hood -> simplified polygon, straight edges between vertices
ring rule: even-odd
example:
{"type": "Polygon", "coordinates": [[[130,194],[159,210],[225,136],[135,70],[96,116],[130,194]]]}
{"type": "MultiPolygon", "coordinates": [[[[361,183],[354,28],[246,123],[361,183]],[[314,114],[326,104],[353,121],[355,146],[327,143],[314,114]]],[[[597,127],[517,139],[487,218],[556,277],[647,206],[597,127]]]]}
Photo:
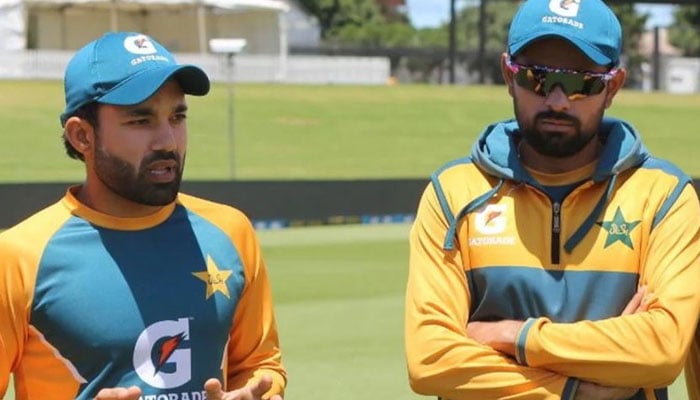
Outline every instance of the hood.
{"type": "MultiPolygon", "coordinates": [[[[541,189],[541,185],[532,178],[521,165],[517,149],[519,130],[518,122],[512,119],[490,125],[482,133],[472,149],[470,160],[486,173],[499,179],[498,183],[489,191],[479,196],[464,207],[450,223],[443,247],[447,250],[452,250],[458,221],[469,213],[475,210],[485,203],[498,192],[506,180],[526,183],[541,189]]],[[[604,145],[596,168],[591,179],[597,183],[607,181],[605,192],[583,223],[565,243],[563,248],[570,253],[593,226],[596,220],[603,211],[610,197],[619,173],[642,164],[651,155],[642,143],[640,136],[632,125],[619,119],[606,117],[601,121],[600,132],[604,145]]]]}
{"type": "MultiPolygon", "coordinates": [[[[490,175],[503,179],[529,183],[538,186],[520,164],[517,151],[517,139],[519,135],[519,126],[515,120],[507,120],[490,125],[482,133],[472,148],[471,157],[474,163],[490,175]]],[[[606,117],[601,122],[600,131],[603,138],[604,146],[600,156],[600,160],[592,178],[596,182],[601,182],[625,170],[641,164],[645,160],[649,157],[649,153],[642,143],[640,136],[634,128],[628,123],[619,119],[606,117]]]]}

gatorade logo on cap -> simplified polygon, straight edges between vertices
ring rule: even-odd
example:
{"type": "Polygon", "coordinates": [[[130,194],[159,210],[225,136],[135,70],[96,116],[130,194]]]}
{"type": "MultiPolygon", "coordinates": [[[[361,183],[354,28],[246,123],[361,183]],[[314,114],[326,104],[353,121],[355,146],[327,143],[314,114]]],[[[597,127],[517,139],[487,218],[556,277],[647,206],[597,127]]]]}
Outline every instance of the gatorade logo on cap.
{"type": "Polygon", "coordinates": [[[124,46],[126,50],[134,54],[138,54],[142,55],[149,54],[153,54],[157,52],[157,51],[154,45],[149,39],[149,38],[143,35],[139,35],[137,36],[129,36],[125,38],[124,42],[124,46]]]}

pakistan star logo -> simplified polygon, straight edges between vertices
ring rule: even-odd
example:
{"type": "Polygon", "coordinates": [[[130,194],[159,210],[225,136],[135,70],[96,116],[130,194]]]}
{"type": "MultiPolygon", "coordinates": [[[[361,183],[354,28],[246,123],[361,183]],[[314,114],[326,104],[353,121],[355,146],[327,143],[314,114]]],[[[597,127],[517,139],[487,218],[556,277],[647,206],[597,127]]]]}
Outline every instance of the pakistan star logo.
{"type": "Polygon", "coordinates": [[[225,296],[230,299],[230,294],[226,282],[232,273],[232,270],[220,270],[210,256],[207,256],[207,271],[197,272],[192,272],[193,275],[206,283],[206,299],[209,299],[216,291],[220,292],[225,296]]]}
{"type": "Polygon", "coordinates": [[[618,241],[619,241],[631,249],[633,249],[633,244],[630,237],[632,230],[641,222],[640,220],[627,222],[623,215],[619,207],[616,210],[612,221],[596,222],[599,225],[608,232],[604,248],[606,248],[618,241]]]}

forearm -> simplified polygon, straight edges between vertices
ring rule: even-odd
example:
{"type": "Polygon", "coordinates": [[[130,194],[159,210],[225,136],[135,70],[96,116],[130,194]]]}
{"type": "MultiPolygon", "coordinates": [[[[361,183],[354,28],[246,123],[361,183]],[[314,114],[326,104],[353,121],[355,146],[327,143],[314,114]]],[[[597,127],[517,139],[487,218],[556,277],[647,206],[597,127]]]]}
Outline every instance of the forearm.
{"type": "Polygon", "coordinates": [[[263,260],[257,240],[249,240],[247,250],[243,254],[248,255],[246,263],[249,280],[247,288],[239,303],[233,323],[229,341],[228,352],[227,384],[229,389],[242,387],[260,378],[264,375],[269,375],[272,379],[272,386],[268,394],[283,394],[287,379],[286,371],[282,362],[282,356],[272,298],[271,286],[269,281],[267,269],[263,260]]]}
{"type": "Polygon", "coordinates": [[[676,326],[659,333],[658,326],[668,327],[674,324],[670,319],[650,313],[646,315],[633,315],[595,322],[585,321],[569,324],[556,324],[544,319],[535,320],[524,328],[516,342],[517,346],[516,355],[520,364],[547,369],[559,373],[604,385],[630,387],[662,387],[671,384],[682,370],[687,340],[676,326]]]}
{"type": "Polygon", "coordinates": [[[640,250],[639,285],[645,287],[649,294],[645,311],[596,321],[581,321],[573,323],[552,323],[542,317],[521,332],[517,341],[519,359],[524,364],[548,369],[566,375],[604,384],[652,388],[670,385],[680,373],[695,331],[700,310],[700,292],[696,289],[700,278],[700,209],[697,196],[691,187],[686,187],[676,203],[654,227],[647,241],[640,250]]]}
{"type": "Polygon", "coordinates": [[[257,354],[246,359],[235,361],[237,360],[229,358],[228,362],[227,381],[226,386],[228,390],[238,389],[260,379],[264,375],[268,375],[272,380],[272,387],[269,394],[284,394],[287,380],[286,375],[286,371],[281,361],[281,354],[278,347],[273,347],[268,349],[261,348],[257,350],[257,354]]]}
{"type": "MultiPolygon", "coordinates": [[[[673,340],[668,333],[660,338],[658,326],[670,327],[673,323],[660,321],[664,313],[658,306],[654,312],[646,313],[648,306],[642,299],[647,291],[642,289],[633,298],[622,313],[621,318],[612,318],[604,321],[561,324],[552,323],[546,319],[530,319],[526,321],[506,320],[490,322],[470,322],[467,326],[467,333],[470,338],[514,358],[523,365],[536,365],[528,357],[528,351],[539,350],[541,359],[536,366],[606,385],[636,387],[657,387],[652,381],[638,379],[646,374],[656,381],[664,379],[664,373],[668,372],[668,383],[674,379],[682,366],[673,355],[673,340]],[[631,324],[633,334],[623,341],[618,333],[624,324],[631,324]],[[659,317],[648,324],[648,333],[644,329],[644,321],[655,317],[659,317]],[[546,336],[552,342],[543,345],[537,341],[546,336]],[[636,343],[635,338],[644,338],[643,343],[636,343]],[[528,337],[531,330],[536,332],[528,337]],[[587,368],[579,368],[583,364],[587,368]]],[[[693,363],[699,363],[690,353],[686,373],[693,368],[693,363]]],[[[672,334],[683,330],[671,329],[672,334]]],[[[685,348],[681,339],[680,349],[685,348]]],[[[682,351],[675,357],[683,357],[682,351]]]]}
{"type": "Polygon", "coordinates": [[[411,231],[411,252],[408,283],[406,292],[405,339],[407,366],[412,389],[419,394],[444,397],[453,400],[487,398],[522,398],[559,399],[565,394],[570,395],[575,382],[559,374],[537,368],[532,368],[519,365],[512,359],[490,348],[481,345],[467,336],[466,330],[469,305],[464,271],[454,255],[446,257],[439,248],[426,242],[426,238],[420,239],[422,227],[418,226],[411,231]]]}
{"type": "Polygon", "coordinates": [[[487,398],[525,399],[530,398],[550,399],[573,398],[576,381],[546,370],[518,365],[514,360],[494,350],[471,342],[463,336],[447,332],[440,325],[426,326],[412,333],[407,332],[406,351],[410,385],[415,392],[423,395],[436,396],[453,400],[487,398]]]}

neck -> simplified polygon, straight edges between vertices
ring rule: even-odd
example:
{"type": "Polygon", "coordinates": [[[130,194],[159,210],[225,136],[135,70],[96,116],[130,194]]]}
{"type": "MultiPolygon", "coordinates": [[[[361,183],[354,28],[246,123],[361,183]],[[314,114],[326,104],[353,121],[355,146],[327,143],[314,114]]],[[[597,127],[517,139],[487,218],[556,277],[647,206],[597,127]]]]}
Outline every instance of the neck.
{"type": "Polygon", "coordinates": [[[137,218],[152,215],[159,211],[164,206],[150,206],[134,202],[118,195],[102,185],[87,181],[83,185],[78,188],[74,195],[82,204],[100,213],[120,218],[137,218]],[[99,189],[94,186],[103,186],[99,189]]]}

